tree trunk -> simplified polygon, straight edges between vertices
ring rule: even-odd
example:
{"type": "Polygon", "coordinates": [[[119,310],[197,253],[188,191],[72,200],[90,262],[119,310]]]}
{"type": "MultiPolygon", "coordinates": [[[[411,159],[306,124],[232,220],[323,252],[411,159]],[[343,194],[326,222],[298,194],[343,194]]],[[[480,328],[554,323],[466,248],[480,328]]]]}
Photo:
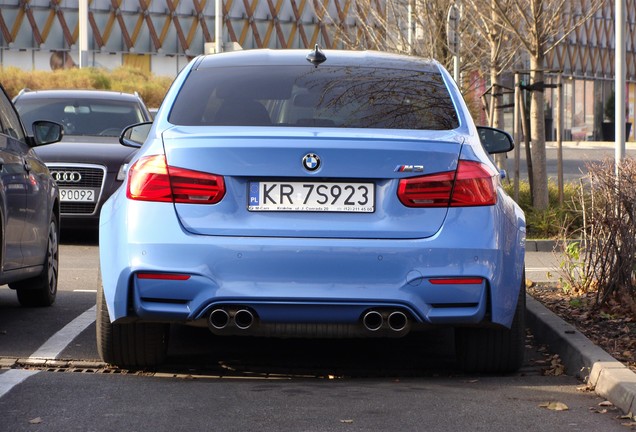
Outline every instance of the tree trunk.
{"type": "Polygon", "coordinates": [[[536,54],[531,57],[531,72],[530,76],[532,85],[536,85],[535,90],[531,92],[530,114],[531,132],[531,145],[533,165],[533,185],[534,189],[533,198],[533,206],[538,210],[543,210],[547,209],[549,204],[548,195],[548,185],[546,161],[545,130],[544,101],[544,92],[542,86],[544,79],[544,56],[541,50],[538,50],[539,54],[536,54]]]}
{"type": "MultiPolygon", "coordinates": [[[[496,128],[503,129],[504,124],[503,117],[503,111],[501,108],[503,97],[502,95],[503,89],[500,84],[500,75],[496,64],[490,67],[490,75],[492,87],[491,102],[494,108],[491,110],[492,114],[490,121],[490,125],[496,128]]],[[[495,154],[495,162],[499,169],[507,170],[507,156],[505,153],[495,154]]]]}
{"type": "MultiPolygon", "coordinates": [[[[499,27],[501,24],[501,20],[496,11],[497,9],[495,0],[491,0],[491,18],[494,24],[491,29],[489,34],[490,56],[490,76],[492,88],[492,94],[491,103],[494,109],[491,110],[492,114],[490,121],[490,126],[497,128],[503,129],[504,123],[503,111],[501,108],[503,101],[500,73],[501,68],[500,61],[500,43],[501,31],[499,27]]],[[[507,170],[507,154],[495,154],[495,162],[499,169],[507,170]]]]}

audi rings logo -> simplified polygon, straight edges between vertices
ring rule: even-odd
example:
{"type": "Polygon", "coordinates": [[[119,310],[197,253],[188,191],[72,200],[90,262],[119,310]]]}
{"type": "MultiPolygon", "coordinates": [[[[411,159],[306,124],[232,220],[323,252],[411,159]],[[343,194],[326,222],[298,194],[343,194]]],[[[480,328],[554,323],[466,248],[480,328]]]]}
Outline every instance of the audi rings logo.
{"type": "Polygon", "coordinates": [[[80,173],[76,171],[51,171],[51,174],[55,181],[59,183],[78,183],[81,181],[82,177],[80,173]]]}

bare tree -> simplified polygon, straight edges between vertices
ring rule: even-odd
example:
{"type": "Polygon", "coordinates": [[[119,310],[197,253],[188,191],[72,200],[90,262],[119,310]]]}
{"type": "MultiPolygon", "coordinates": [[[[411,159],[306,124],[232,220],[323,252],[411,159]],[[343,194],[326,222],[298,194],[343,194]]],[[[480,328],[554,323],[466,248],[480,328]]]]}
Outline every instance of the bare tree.
{"type": "MultiPolygon", "coordinates": [[[[530,122],[531,152],[533,167],[533,205],[538,209],[546,209],[548,205],[548,186],[546,162],[544,96],[545,64],[547,54],[569,38],[574,37],[572,33],[598,12],[607,0],[463,0],[465,10],[461,26],[462,43],[465,47],[462,51],[462,71],[478,71],[484,76],[489,76],[495,96],[492,100],[495,108],[501,104],[501,75],[522,52],[528,53],[530,73],[530,122]]],[[[450,68],[451,54],[446,41],[446,15],[452,0],[355,0],[355,19],[358,30],[355,34],[341,34],[346,46],[358,48],[381,48],[395,52],[401,52],[436,58],[450,68]]],[[[494,109],[494,115],[491,122],[495,127],[502,126],[501,109],[494,109]]]]}
{"type": "MultiPolygon", "coordinates": [[[[447,35],[447,17],[450,6],[454,4],[454,0],[355,0],[355,5],[349,8],[356,26],[348,27],[356,31],[341,32],[339,36],[346,47],[356,49],[377,49],[432,58],[441,62],[447,69],[451,69],[453,54],[448,46],[447,35]]],[[[490,67],[488,61],[488,46],[480,32],[474,29],[474,23],[467,19],[459,22],[459,34],[461,34],[461,70],[464,77],[461,84],[464,93],[470,93],[477,82],[472,80],[474,72],[478,72],[480,77],[487,76],[490,67]]],[[[342,18],[333,16],[319,4],[314,7],[322,7],[320,11],[325,18],[333,21],[342,18]]]]}
{"type": "Polygon", "coordinates": [[[595,15],[606,0],[490,0],[491,12],[499,17],[498,22],[508,30],[529,55],[530,71],[530,119],[531,151],[533,162],[533,206],[541,210],[548,208],[548,185],[546,164],[544,96],[545,60],[547,54],[571,35],[574,30],[585,23],[589,18],[595,15]]]}
{"type": "MultiPolygon", "coordinates": [[[[511,43],[511,34],[502,21],[493,4],[493,0],[465,0],[463,4],[464,18],[471,28],[475,29],[483,39],[489,50],[489,60],[486,66],[489,72],[490,88],[489,122],[492,127],[503,128],[503,99],[504,89],[501,78],[505,71],[509,70],[515,58],[516,50],[511,43]]],[[[506,154],[497,155],[496,162],[501,168],[505,168],[506,154]]],[[[511,6],[511,0],[501,0],[502,6],[508,10],[511,6]]]]}

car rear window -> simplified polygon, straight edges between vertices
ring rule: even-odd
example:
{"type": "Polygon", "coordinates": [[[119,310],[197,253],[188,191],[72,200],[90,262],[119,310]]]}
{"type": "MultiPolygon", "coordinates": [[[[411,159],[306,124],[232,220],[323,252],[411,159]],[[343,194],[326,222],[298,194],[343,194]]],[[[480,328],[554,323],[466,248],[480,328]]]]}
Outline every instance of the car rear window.
{"type": "Polygon", "coordinates": [[[196,126],[212,125],[227,126],[268,126],[415,129],[447,130],[457,128],[459,124],[454,105],[441,75],[437,72],[382,68],[352,67],[244,66],[240,67],[224,67],[193,70],[186,80],[177,97],[169,116],[169,121],[174,124],[196,126]]]}
{"type": "Polygon", "coordinates": [[[28,129],[35,120],[48,120],[63,124],[64,133],[69,135],[118,136],[126,126],[144,121],[145,118],[138,104],[134,102],[105,99],[70,98],[34,97],[16,99],[15,105],[28,129]]]}

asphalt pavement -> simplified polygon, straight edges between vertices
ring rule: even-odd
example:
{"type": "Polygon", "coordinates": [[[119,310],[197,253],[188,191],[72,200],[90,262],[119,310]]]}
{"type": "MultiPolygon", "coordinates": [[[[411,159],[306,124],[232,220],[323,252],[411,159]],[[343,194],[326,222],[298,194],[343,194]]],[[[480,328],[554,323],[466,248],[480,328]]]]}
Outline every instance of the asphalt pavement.
{"type": "MultiPolygon", "coordinates": [[[[595,344],[579,331],[546,308],[538,301],[527,295],[527,324],[537,341],[550,347],[550,351],[559,355],[566,369],[566,374],[576,376],[585,381],[599,395],[605,398],[626,413],[636,414],[636,374],[631,370],[595,344]]],[[[528,241],[526,257],[526,278],[534,282],[556,283],[559,275],[559,253],[553,251],[555,243],[548,241],[528,241]]]]}

